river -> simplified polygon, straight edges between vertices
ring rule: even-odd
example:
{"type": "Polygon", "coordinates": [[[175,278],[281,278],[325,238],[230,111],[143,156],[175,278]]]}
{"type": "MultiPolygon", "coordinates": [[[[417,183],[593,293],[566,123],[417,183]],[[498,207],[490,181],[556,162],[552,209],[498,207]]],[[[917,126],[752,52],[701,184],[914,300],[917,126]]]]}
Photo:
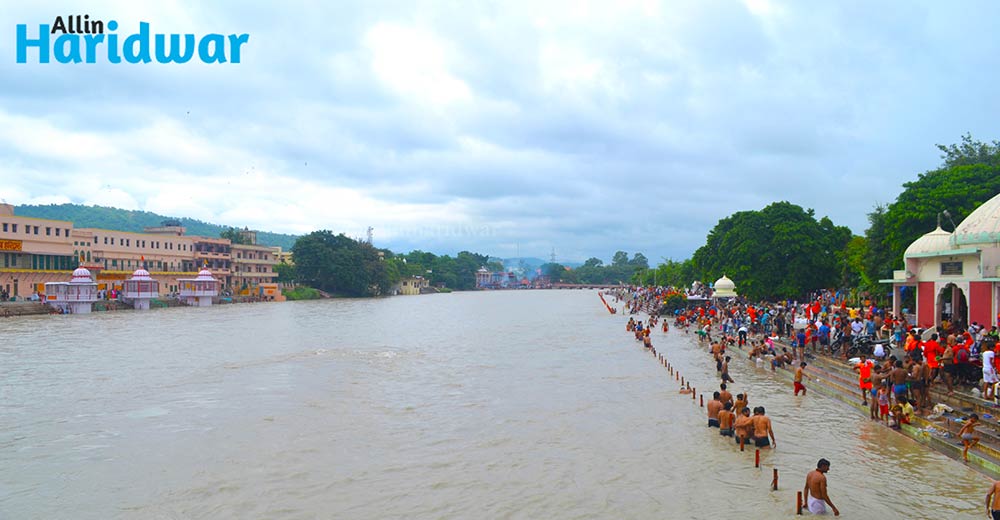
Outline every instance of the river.
{"type": "MultiPolygon", "coordinates": [[[[981,518],[989,479],[865,418],[843,404],[819,394],[793,398],[789,382],[742,360],[733,363],[734,393],[749,389],[752,406],[765,405],[774,425],[778,448],[762,453],[762,468],[754,468],[752,448],[743,453],[705,426],[704,410],[677,392],[678,383],[623,330],[627,316],[609,315],[593,290],[460,293],[361,300],[331,300],[4,319],[0,327],[0,519],[335,518],[354,519],[581,518],[793,518],[794,496],[820,456],[831,460],[829,492],[845,518],[981,518]],[[774,467],[779,468],[779,491],[768,489],[774,467]]],[[[715,386],[715,367],[692,335],[655,332],[654,344],[697,387],[715,386]]]]}

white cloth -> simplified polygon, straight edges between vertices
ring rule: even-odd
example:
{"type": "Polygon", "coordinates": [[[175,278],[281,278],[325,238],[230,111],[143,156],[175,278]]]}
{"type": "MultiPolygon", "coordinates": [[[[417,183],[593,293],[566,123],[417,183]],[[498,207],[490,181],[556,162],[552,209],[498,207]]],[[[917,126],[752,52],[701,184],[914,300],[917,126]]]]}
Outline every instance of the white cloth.
{"type": "Polygon", "coordinates": [[[808,509],[810,513],[817,514],[826,514],[826,504],[824,500],[818,499],[812,496],[808,496],[808,509]]]}
{"type": "Polygon", "coordinates": [[[987,349],[982,355],[983,366],[982,370],[983,374],[983,378],[985,382],[990,384],[998,382],[998,377],[994,367],[995,352],[987,349]]]}

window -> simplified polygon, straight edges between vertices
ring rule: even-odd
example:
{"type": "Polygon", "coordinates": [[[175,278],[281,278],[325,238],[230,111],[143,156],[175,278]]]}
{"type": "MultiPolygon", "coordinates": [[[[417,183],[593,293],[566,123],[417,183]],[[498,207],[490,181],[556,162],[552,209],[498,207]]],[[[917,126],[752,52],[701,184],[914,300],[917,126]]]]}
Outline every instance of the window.
{"type": "Polygon", "coordinates": [[[70,231],[67,227],[64,231],[65,236],[70,236],[70,231]]]}
{"type": "Polygon", "coordinates": [[[8,232],[8,223],[3,223],[2,227],[4,232],[8,232]]]}
{"type": "Polygon", "coordinates": [[[51,236],[52,227],[46,227],[45,229],[46,233],[44,233],[48,236],[51,236]]]}
{"type": "Polygon", "coordinates": [[[959,261],[952,262],[941,262],[940,267],[940,274],[943,275],[959,275],[959,276],[963,274],[963,262],[959,261]]]}
{"type": "Polygon", "coordinates": [[[60,236],[60,228],[55,228],[55,232],[56,236],[60,236]]]}
{"type": "Polygon", "coordinates": [[[33,226],[33,234],[38,235],[39,233],[39,227],[37,226],[33,226]]]}
{"type": "Polygon", "coordinates": [[[11,232],[17,232],[17,226],[19,226],[15,223],[13,224],[11,224],[11,232]]]}

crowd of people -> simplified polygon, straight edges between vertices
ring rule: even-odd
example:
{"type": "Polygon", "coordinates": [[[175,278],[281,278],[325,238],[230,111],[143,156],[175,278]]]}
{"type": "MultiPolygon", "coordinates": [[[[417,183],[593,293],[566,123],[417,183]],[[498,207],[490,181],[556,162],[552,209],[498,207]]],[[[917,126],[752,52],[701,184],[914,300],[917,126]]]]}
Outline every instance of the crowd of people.
{"type": "MultiPolygon", "coordinates": [[[[914,413],[927,413],[930,408],[930,389],[941,384],[950,395],[958,385],[968,385],[985,399],[1000,401],[996,386],[1000,383],[1000,356],[994,355],[1000,336],[997,326],[945,321],[930,335],[910,324],[905,315],[895,315],[870,303],[848,308],[834,291],[821,291],[806,302],[767,302],[752,304],[739,299],[703,302],[673,311],[674,327],[686,333],[694,331],[713,357],[721,384],[707,403],[708,426],[718,428],[720,434],[758,447],[775,446],[773,430],[762,406],[750,409],[748,391],[733,396],[728,387],[734,383],[728,369],[731,359],[726,347],[739,347],[760,366],[769,364],[772,370],[794,366],[794,395],[807,394],[805,371],[808,357],[822,354],[847,358],[850,343],[868,339],[871,350],[849,360],[857,375],[861,403],[870,409],[871,418],[896,429],[913,421],[914,413]]],[[[624,303],[624,310],[633,315],[648,313],[651,317],[646,324],[631,317],[627,328],[650,349],[649,335],[663,309],[661,305],[667,294],[676,294],[675,289],[659,287],[627,287],[615,292],[616,301],[624,303]]],[[[826,505],[837,512],[825,491],[825,470],[830,462],[822,460],[808,478],[805,491],[809,509],[824,510],[826,505]]],[[[958,435],[963,445],[963,457],[968,461],[968,451],[980,442],[976,429],[980,422],[977,414],[968,415],[958,435]]],[[[663,318],[664,332],[669,327],[663,318]]]]}

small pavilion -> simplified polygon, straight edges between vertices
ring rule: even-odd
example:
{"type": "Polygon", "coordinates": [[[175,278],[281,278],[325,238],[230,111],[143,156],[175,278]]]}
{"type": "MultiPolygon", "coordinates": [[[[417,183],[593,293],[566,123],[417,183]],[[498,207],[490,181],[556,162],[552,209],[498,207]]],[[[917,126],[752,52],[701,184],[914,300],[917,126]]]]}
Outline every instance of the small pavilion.
{"type": "Polygon", "coordinates": [[[159,296],[159,282],[151,277],[148,271],[143,268],[138,268],[133,274],[131,278],[124,281],[123,286],[122,297],[126,303],[130,303],[135,310],[148,310],[150,307],[150,301],[159,296]]]}
{"type": "Polygon", "coordinates": [[[214,298],[218,296],[219,292],[220,282],[212,276],[212,274],[207,268],[201,270],[196,278],[190,279],[178,279],[179,287],[179,297],[182,302],[188,305],[193,306],[204,307],[211,306],[214,298]]]}
{"type": "Polygon", "coordinates": [[[46,303],[64,313],[81,314],[92,312],[92,305],[98,298],[97,283],[92,279],[90,271],[82,266],[73,271],[71,282],[49,282],[45,284],[46,303]]]}

